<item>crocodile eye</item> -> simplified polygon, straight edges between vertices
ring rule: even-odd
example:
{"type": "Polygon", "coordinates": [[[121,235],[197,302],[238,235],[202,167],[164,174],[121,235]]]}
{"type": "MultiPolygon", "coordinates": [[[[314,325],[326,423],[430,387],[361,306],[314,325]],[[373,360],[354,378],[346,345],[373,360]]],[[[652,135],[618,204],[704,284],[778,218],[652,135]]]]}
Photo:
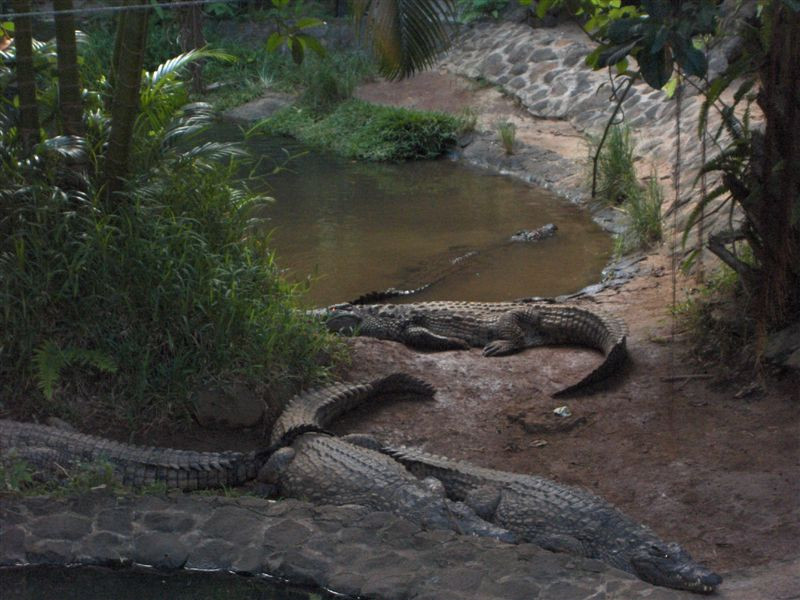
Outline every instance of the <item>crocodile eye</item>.
{"type": "Polygon", "coordinates": [[[656,545],[651,545],[649,549],[649,553],[653,556],[666,559],[670,556],[669,552],[663,548],[656,545]]]}

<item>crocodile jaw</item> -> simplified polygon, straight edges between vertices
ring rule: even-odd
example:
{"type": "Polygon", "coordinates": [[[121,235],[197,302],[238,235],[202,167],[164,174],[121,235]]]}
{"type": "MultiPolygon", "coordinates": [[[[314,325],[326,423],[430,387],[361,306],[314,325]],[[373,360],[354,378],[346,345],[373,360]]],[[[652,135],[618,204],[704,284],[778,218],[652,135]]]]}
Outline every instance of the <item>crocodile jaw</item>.
{"type": "Polygon", "coordinates": [[[630,562],[635,572],[641,579],[655,585],[707,594],[713,593],[722,581],[721,577],[709,569],[695,562],[688,553],[676,544],[652,544],[639,548],[631,557],[630,562]]]}

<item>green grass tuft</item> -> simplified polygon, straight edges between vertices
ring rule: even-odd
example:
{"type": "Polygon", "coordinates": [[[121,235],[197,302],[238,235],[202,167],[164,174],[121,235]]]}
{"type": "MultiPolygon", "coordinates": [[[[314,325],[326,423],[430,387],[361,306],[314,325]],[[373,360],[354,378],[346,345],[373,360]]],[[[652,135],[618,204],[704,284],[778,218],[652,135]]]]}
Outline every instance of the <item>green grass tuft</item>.
{"type": "Polygon", "coordinates": [[[331,150],[345,157],[373,161],[381,161],[436,158],[453,146],[465,126],[465,120],[446,114],[411,110],[370,104],[359,100],[350,100],[340,104],[329,114],[321,118],[316,117],[311,110],[296,107],[285,109],[262,123],[261,128],[266,133],[292,136],[309,145],[331,150]]]}

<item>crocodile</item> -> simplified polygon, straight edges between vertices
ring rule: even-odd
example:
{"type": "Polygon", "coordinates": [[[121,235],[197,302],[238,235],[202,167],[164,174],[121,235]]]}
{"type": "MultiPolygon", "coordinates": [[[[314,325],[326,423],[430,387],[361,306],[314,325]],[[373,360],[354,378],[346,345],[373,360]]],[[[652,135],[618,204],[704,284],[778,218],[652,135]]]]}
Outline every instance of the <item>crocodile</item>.
{"type": "Polygon", "coordinates": [[[418,479],[396,461],[381,452],[353,444],[323,431],[333,419],[376,395],[408,394],[418,397],[432,397],[434,389],[425,382],[406,374],[393,374],[374,382],[378,394],[365,394],[359,385],[333,395],[311,393],[294,397],[275,425],[272,436],[273,445],[291,438],[291,443],[272,454],[259,473],[258,480],[279,494],[319,503],[339,505],[358,504],[374,510],[392,512],[426,528],[449,529],[464,534],[486,536],[508,542],[516,541],[515,535],[480,518],[463,503],[446,499],[441,483],[433,479],[418,479]]]}
{"type": "MultiPolygon", "coordinates": [[[[245,453],[232,451],[205,452],[131,445],[58,427],[0,419],[0,458],[16,457],[27,462],[46,475],[59,472],[63,468],[102,461],[110,465],[115,479],[124,484],[137,487],[157,483],[186,491],[211,488],[238,486],[255,479],[269,457],[302,433],[322,430],[310,418],[274,437],[269,447],[245,453]]],[[[433,396],[433,389],[422,381],[395,374],[364,384],[334,384],[309,390],[297,395],[294,399],[314,398],[335,407],[348,406],[348,402],[360,402],[379,394],[420,394],[427,397],[433,396]]],[[[321,409],[319,422],[323,422],[324,409],[321,409]]]]}
{"type": "Polygon", "coordinates": [[[415,448],[383,446],[370,436],[354,434],[343,438],[349,442],[380,451],[403,464],[417,477],[435,478],[443,484],[448,499],[465,502],[479,516],[518,535],[521,540],[534,543],[546,549],[598,559],[652,584],[700,593],[712,593],[721,582],[721,577],[709,569],[695,562],[688,553],[676,543],[665,543],[650,529],[623,514],[606,501],[585,490],[560,484],[541,477],[494,470],[426,453],[415,448]]]}
{"type": "Polygon", "coordinates": [[[238,486],[254,478],[273,449],[267,449],[245,453],[231,451],[215,452],[201,452],[164,448],[137,446],[51,426],[0,419],[0,454],[4,458],[17,457],[46,472],[78,465],[104,461],[110,465],[115,479],[126,485],[143,486],[160,482],[169,487],[187,491],[217,487],[238,486]]]}
{"type": "Polygon", "coordinates": [[[550,223],[532,230],[523,229],[516,232],[510,237],[510,241],[515,242],[533,242],[542,240],[554,236],[558,228],[555,224],[550,223]]]}
{"type": "Polygon", "coordinates": [[[609,377],[621,367],[627,356],[626,346],[627,328],[624,322],[603,312],[568,304],[527,302],[502,302],[490,303],[446,301],[398,305],[394,304],[371,304],[363,305],[341,304],[311,311],[311,315],[324,318],[329,330],[345,334],[354,334],[401,342],[417,349],[438,351],[483,347],[484,356],[501,356],[515,353],[527,348],[550,344],[571,344],[582,345],[601,350],[605,355],[605,360],[578,382],[554,393],[554,397],[568,395],[609,377]]]}
{"type": "MultiPolygon", "coordinates": [[[[469,259],[480,254],[486,254],[510,245],[509,243],[524,242],[536,242],[554,236],[558,228],[555,224],[549,223],[535,229],[521,229],[502,242],[493,244],[480,250],[476,249],[469,250],[453,258],[448,259],[448,264],[445,268],[436,270],[429,276],[424,284],[414,287],[402,288],[392,287],[382,290],[368,292],[348,302],[351,304],[368,304],[385,302],[393,298],[407,297],[421,293],[458,272],[463,270],[469,259]]],[[[430,260],[428,263],[424,271],[429,271],[430,260]]],[[[438,264],[435,259],[432,264],[438,264]]]]}

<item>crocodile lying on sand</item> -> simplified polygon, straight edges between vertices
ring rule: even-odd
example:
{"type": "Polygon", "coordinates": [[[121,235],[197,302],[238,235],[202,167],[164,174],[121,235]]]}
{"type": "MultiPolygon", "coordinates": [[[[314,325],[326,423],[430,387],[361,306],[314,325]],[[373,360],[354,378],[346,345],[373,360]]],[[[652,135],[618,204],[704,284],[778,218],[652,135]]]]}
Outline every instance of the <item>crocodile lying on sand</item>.
{"type": "Polygon", "coordinates": [[[553,396],[567,395],[608,377],[621,367],[627,357],[626,346],[627,328],[621,320],[602,312],[567,304],[547,303],[506,302],[489,303],[445,301],[399,305],[391,304],[373,304],[363,305],[341,304],[308,312],[315,316],[324,318],[330,330],[346,334],[354,334],[401,342],[412,347],[425,350],[447,350],[483,347],[484,356],[500,356],[515,353],[530,347],[553,344],[571,344],[587,346],[602,351],[605,355],[604,362],[578,382],[553,394],[553,396]]]}
{"type": "Polygon", "coordinates": [[[378,449],[403,464],[418,477],[433,477],[443,483],[448,498],[464,502],[481,517],[518,535],[521,540],[534,543],[546,549],[598,559],[656,585],[702,593],[712,593],[722,580],[720,576],[696,562],[677,543],[665,543],[650,529],[625,516],[604,500],[584,490],[559,484],[541,477],[493,470],[404,447],[383,447],[370,436],[354,434],[343,439],[374,449],[378,449]]]}
{"type": "MultiPolygon", "coordinates": [[[[353,444],[336,437],[319,432],[337,416],[369,399],[353,386],[353,393],[346,392],[332,396],[312,393],[298,396],[292,400],[274,428],[273,444],[292,437],[291,445],[280,449],[271,456],[259,474],[259,481],[274,486],[279,494],[327,504],[360,504],[375,510],[391,511],[425,527],[451,529],[460,533],[492,537],[507,542],[516,541],[516,536],[483,520],[462,503],[448,500],[440,483],[433,479],[418,479],[396,461],[380,452],[353,444]]],[[[434,389],[425,382],[404,374],[394,374],[380,380],[376,385],[384,393],[401,393],[425,397],[433,395],[434,389]]]]}
{"type": "MultiPolygon", "coordinates": [[[[114,478],[126,485],[141,486],[160,482],[168,487],[188,491],[208,488],[237,486],[254,479],[269,457],[277,450],[289,444],[305,431],[321,429],[308,420],[275,437],[270,447],[247,453],[230,451],[216,452],[202,452],[131,445],[56,427],[0,419],[0,459],[20,458],[47,475],[78,464],[89,464],[102,460],[110,465],[114,478]]],[[[419,394],[429,398],[434,393],[430,386],[412,378],[390,375],[365,384],[347,385],[339,383],[318,388],[299,394],[296,398],[322,398],[339,410],[351,403],[357,404],[380,394],[419,394]]]]}

